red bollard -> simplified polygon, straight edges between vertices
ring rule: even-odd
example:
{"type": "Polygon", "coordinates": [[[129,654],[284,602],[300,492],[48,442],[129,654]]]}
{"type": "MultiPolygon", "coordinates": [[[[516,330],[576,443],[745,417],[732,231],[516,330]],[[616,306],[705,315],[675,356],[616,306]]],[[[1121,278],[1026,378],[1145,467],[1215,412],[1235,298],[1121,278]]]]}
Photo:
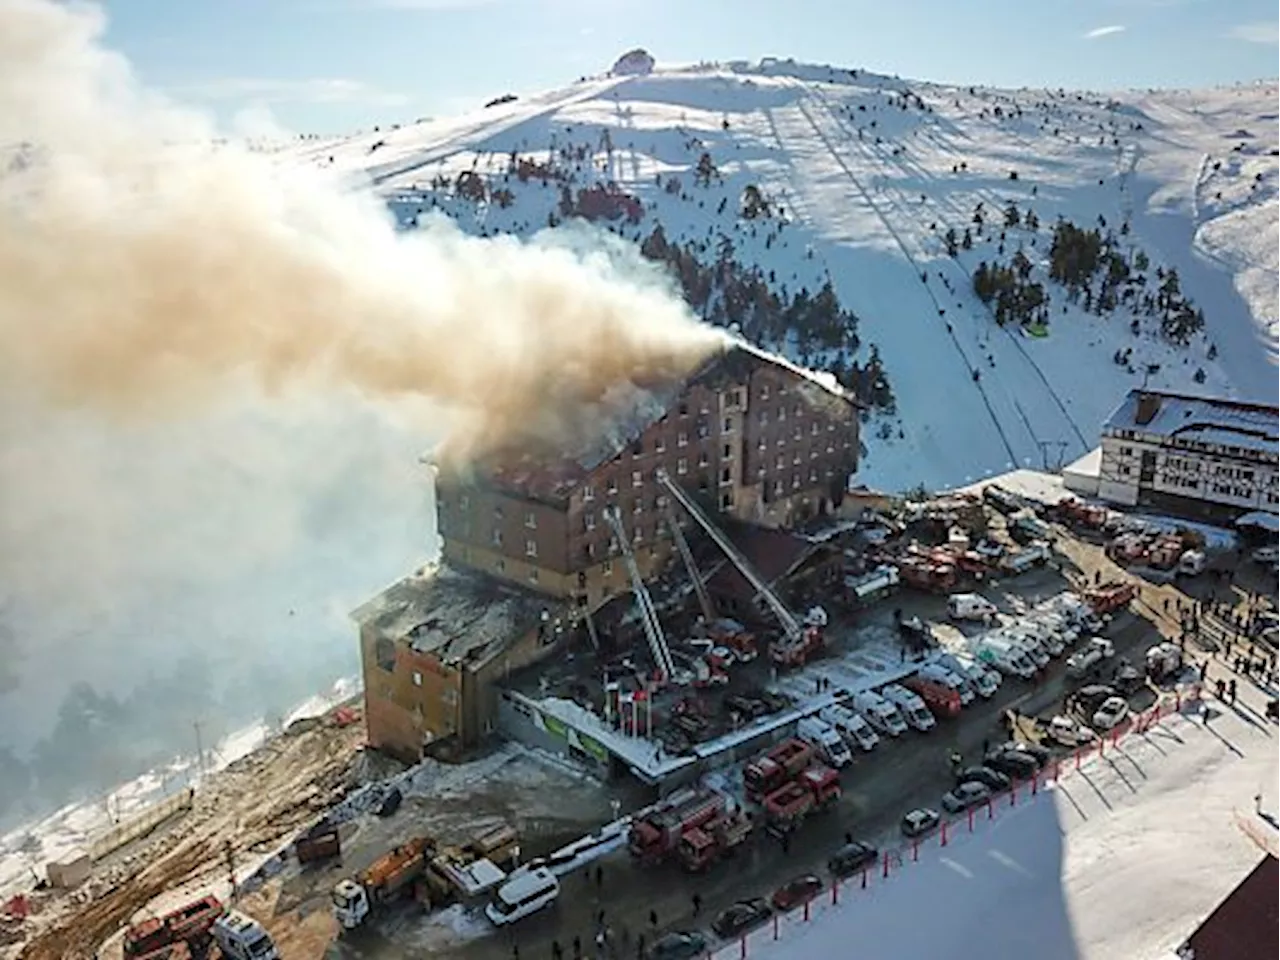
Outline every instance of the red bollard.
{"type": "Polygon", "coordinates": [[[832,894],[831,900],[833,905],[837,905],[839,901],[839,889],[840,881],[836,878],[833,882],[831,890],[832,894]]]}
{"type": "Polygon", "coordinates": [[[868,884],[868,870],[864,867],[861,874],[861,888],[865,890],[868,884]]]}
{"type": "Polygon", "coordinates": [[[1060,779],[1060,761],[1055,757],[1053,761],[1052,770],[1052,778],[1055,783],[1060,779]]]}
{"type": "Polygon", "coordinates": [[[1017,798],[1018,783],[1015,779],[1011,785],[1009,796],[1010,796],[1010,807],[1016,806],[1017,798]]]}
{"type": "Polygon", "coordinates": [[[919,843],[918,839],[913,839],[912,844],[912,858],[913,862],[918,861],[918,857],[919,843]]]}
{"type": "Polygon", "coordinates": [[[747,956],[747,941],[744,935],[740,940],[740,950],[739,954],[740,960],[744,960],[747,956]]]}
{"type": "Polygon", "coordinates": [[[1112,732],[1112,744],[1113,748],[1117,746],[1120,734],[1119,728],[1115,728],[1112,732]]]}
{"type": "Polygon", "coordinates": [[[973,832],[974,822],[974,812],[971,806],[967,812],[968,818],[968,829],[971,834],[973,832]]]}
{"type": "Polygon", "coordinates": [[[1075,769],[1078,771],[1081,766],[1081,751],[1078,747],[1074,752],[1075,769]]]}
{"type": "Polygon", "coordinates": [[[775,941],[779,939],[779,917],[775,912],[773,919],[773,938],[775,941]]]}
{"type": "Polygon", "coordinates": [[[990,797],[986,802],[987,817],[990,821],[994,816],[994,806],[990,797]]]}
{"type": "Polygon", "coordinates": [[[889,855],[887,851],[883,856],[883,872],[882,874],[883,878],[888,878],[890,869],[889,860],[889,855]]]}
{"type": "Polygon", "coordinates": [[[804,922],[808,922],[810,918],[810,900],[806,899],[803,905],[803,918],[804,922]]]}
{"type": "Polygon", "coordinates": [[[948,842],[948,824],[946,820],[943,820],[941,824],[941,846],[945,847],[948,842]]]}
{"type": "Polygon", "coordinates": [[[1182,704],[1182,694],[1181,689],[1178,689],[1175,694],[1175,710],[1180,711],[1182,704]]]}
{"type": "Polygon", "coordinates": [[[1033,777],[1031,783],[1031,792],[1032,796],[1036,796],[1038,792],[1038,784],[1040,775],[1038,770],[1037,772],[1033,777]]]}

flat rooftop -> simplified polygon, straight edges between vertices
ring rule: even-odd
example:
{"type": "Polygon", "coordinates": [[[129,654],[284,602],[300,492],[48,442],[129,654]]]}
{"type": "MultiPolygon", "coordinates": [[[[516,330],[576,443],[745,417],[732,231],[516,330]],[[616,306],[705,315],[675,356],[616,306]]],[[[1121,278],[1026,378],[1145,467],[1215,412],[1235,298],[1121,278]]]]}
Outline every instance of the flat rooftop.
{"type": "Polygon", "coordinates": [[[362,628],[369,627],[379,636],[408,643],[415,652],[435,654],[442,662],[483,661],[535,627],[544,614],[552,620],[561,614],[559,606],[545,597],[511,587],[481,575],[443,565],[430,565],[396,582],[353,611],[351,616],[362,628]]]}
{"type": "Polygon", "coordinates": [[[1103,426],[1104,431],[1128,430],[1175,439],[1243,448],[1276,454],[1280,440],[1280,407],[1228,399],[1151,391],[1132,390],[1103,426]],[[1150,404],[1146,411],[1139,411],[1144,397],[1149,398],[1150,404]],[[1149,420],[1139,414],[1149,412],[1152,405],[1155,411],[1149,420]]]}

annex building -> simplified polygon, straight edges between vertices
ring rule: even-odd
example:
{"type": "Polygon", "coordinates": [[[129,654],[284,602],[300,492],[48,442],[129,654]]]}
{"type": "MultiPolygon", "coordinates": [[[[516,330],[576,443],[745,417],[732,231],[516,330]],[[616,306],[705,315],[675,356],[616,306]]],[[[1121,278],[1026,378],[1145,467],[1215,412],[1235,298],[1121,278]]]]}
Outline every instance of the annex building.
{"type": "Polygon", "coordinates": [[[1194,519],[1224,522],[1252,512],[1280,513],[1276,471],[1280,457],[1280,407],[1231,400],[1146,390],[1132,390],[1102,427],[1097,496],[1123,506],[1137,506],[1194,519]]]}

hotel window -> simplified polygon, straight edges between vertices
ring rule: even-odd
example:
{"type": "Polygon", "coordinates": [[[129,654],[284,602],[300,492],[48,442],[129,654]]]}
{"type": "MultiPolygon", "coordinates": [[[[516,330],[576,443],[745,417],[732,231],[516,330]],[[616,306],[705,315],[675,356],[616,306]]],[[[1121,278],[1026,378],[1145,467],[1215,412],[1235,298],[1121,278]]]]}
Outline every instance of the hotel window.
{"type": "Polygon", "coordinates": [[[459,505],[462,510],[468,510],[470,505],[470,500],[469,496],[464,494],[460,498],[459,505]]]}
{"type": "Polygon", "coordinates": [[[608,576],[612,574],[613,569],[612,560],[605,560],[602,565],[602,572],[604,576],[608,576]]]}
{"type": "Polygon", "coordinates": [[[660,436],[655,439],[655,452],[660,453],[665,452],[665,440],[660,436]]]}
{"type": "Polygon", "coordinates": [[[683,431],[678,433],[677,440],[677,447],[685,447],[688,443],[688,433],[683,431]]]}
{"type": "Polygon", "coordinates": [[[632,476],[632,484],[633,488],[640,488],[643,484],[643,475],[641,471],[633,471],[632,476]]]}
{"type": "Polygon", "coordinates": [[[492,532],[492,544],[495,546],[501,546],[503,542],[502,531],[496,528],[492,532]]]}
{"type": "Polygon", "coordinates": [[[686,458],[680,458],[677,462],[677,475],[683,475],[687,474],[688,468],[688,463],[686,458]]]}
{"type": "Polygon", "coordinates": [[[535,540],[527,539],[525,546],[525,555],[528,557],[536,558],[538,554],[537,544],[535,540]]]}
{"type": "Polygon", "coordinates": [[[535,513],[531,512],[526,512],[525,517],[525,527],[531,529],[537,529],[537,518],[535,513]]]}
{"type": "Polygon", "coordinates": [[[767,411],[761,411],[759,415],[759,424],[762,426],[767,426],[769,422],[769,415],[767,411]]]}
{"type": "Polygon", "coordinates": [[[725,417],[723,421],[722,433],[733,433],[733,422],[732,418],[725,417]]]}
{"type": "Polygon", "coordinates": [[[607,482],[607,494],[612,495],[616,494],[618,491],[617,479],[611,477],[607,482]]]}
{"type": "Polygon", "coordinates": [[[584,502],[591,502],[595,498],[594,487],[590,485],[585,485],[582,490],[582,498],[584,502]]]}
{"type": "Polygon", "coordinates": [[[723,445],[723,459],[731,459],[733,454],[732,451],[732,445],[727,443],[723,445]]]}
{"type": "Polygon", "coordinates": [[[583,515],[584,526],[585,530],[590,531],[595,530],[595,516],[594,512],[588,512],[583,515]]]}
{"type": "Polygon", "coordinates": [[[768,384],[762,384],[760,390],[760,400],[768,400],[770,396],[770,390],[768,384]]]}
{"type": "Polygon", "coordinates": [[[699,467],[706,467],[709,463],[709,458],[707,453],[704,451],[699,454],[698,463],[699,467]]]}

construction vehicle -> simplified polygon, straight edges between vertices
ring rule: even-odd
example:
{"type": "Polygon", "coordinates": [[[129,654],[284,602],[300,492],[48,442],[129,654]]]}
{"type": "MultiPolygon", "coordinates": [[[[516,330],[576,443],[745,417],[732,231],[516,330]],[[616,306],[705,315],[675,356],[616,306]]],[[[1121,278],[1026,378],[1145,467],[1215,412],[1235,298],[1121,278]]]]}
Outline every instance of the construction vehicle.
{"type": "Polygon", "coordinates": [[[1107,521],[1108,515],[1106,508],[1097,505],[1087,504],[1075,498],[1069,497],[1055,504],[1053,511],[1057,518],[1066,524],[1076,529],[1095,530],[1102,530],[1107,521]]]}
{"type": "Polygon", "coordinates": [[[867,607],[885,598],[897,590],[901,581],[899,568],[892,564],[882,564],[860,575],[849,574],[844,577],[845,597],[855,608],[867,607]]]}
{"type": "Polygon", "coordinates": [[[1048,544],[1044,541],[1034,541],[1027,544],[1021,549],[1015,552],[1007,554],[1001,559],[1000,570],[1008,575],[1017,576],[1027,572],[1034,568],[1043,567],[1050,560],[1052,555],[1048,544]]]}
{"type": "Polygon", "coordinates": [[[729,856],[750,837],[753,827],[751,819],[744,810],[729,807],[727,803],[725,809],[702,825],[683,831],[678,843],[678,857],[685,870],[692,872],[699,872],[707,869],[720,859],[729,856]]]}
{"type": "Polygon", "coordinates": [[[921,556],[908,555],[898,561],[899,573],[903,582],[908,586],[924,592],[937,593],[947,593],[954,589],[959,583],[958,571],[953,563],[940,563],[921,556]]]}
{"type": "MultiPolygon", "coordinates": [[[[628,836],[628,847],[633,857],[643,864],[650,865],[661,863],[676,855],[685,856],[679,852],[682,839],[689,832],[700,829],[710,837],[730,814],[728,797],[710,789],[697,788],[680,791],[637,817],[632,824],[628,836]]],[[[701,846],[700,837],[694,846],[701,846]]]]}
{"type": "Polygon", "coordinates": [[[811,814],[827,809],[839,801],[842,795],[842,790],[837,772],[820,764],[806,769],[798,776],[766,796],[762,804],[770,832],[781,834],[793,831],[811,814]]]}
{"type": "Polygon", "coordinates": [[[1082,595],[1084,600],[1097,616],[1103,616],[1125,607],[1138,595],[1138,588],[1132,583],[1110,582],[1095,588],[1084,591],[1082,595]]]}
{"type": "Polygon", "coordinates": [[[903,687],[917,694],[936,717],[945,719],[959,716],[962,706],[959,692],[943,683],[922,677],[917,674],[901,681],[903,687]]]}
{"type": "Polygon", "coordinates": [[[385,854],[366,869],[354,877],[340,881],[333,889],[332,896],[334,916],[342,930],[352,930],[362,925],[374,909],[412,891],[414,885],[425,873],[429,854],[433,851],[433,843],[428,837],[417,837],[385,854]]]}
{"type": "Polygon", "coordinates": [[[757,802],[808,767],[813,759],[813,748],[807,743],[797,738],[790,738],[775,746],[744,769],[744,784],[748,801],[757,802]]]}
{"type": "Polygon", "coordinates": [[[160,917],[149,918],[129,927],[124,936],[122,947],[124,957],[133,960],[150,956],[180,944],[195,948],[205,948],[211,940],[213,925],[225,914],[225,907],[216,896],[210,895],[184,905],[160,917]]]}
{"type": "Polygon", "coordinates": [[[321,822],[309,830],[295,842],[294,848],[296,859],[300,865],[315,863],[341,856],[341,848],[340,831],[336,825],[321,822]]]}
{"type": "Polygon", "coordinates": [[[506,880],[510,871],[518,865],[521,851],[518,834],[510,825],[498,825],[461,846],[437,846],[429,855],[423,880],[423,893],[432,906],[441,906],[458,901],[467,902],[486,894],[506,880]]]}
{"type": "Polygon", "coordinates": [[[770,658],[783,665],[800,665],[824,647],[824,630],[828,623],[828,615],[822,607],[816,606],[809,610],[802,624],[746,559],[732,542],[711,520],[697,501],[672,479],[665,469],[660,468],[655,475],[657,479],[703,530],[769,607],[782,626],[783,636],[770,647],[770,658]]]}

